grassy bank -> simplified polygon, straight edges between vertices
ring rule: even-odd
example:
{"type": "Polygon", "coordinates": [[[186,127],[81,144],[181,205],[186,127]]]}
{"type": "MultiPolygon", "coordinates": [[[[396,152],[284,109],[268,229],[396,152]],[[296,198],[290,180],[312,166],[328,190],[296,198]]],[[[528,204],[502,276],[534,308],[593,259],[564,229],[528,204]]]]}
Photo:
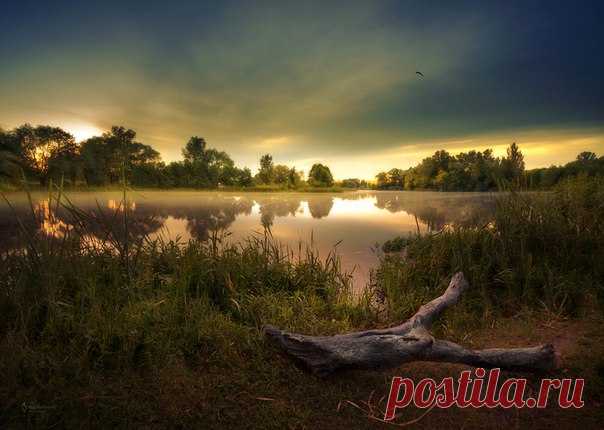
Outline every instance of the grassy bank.
{"type": "MultiPolygon", "coordinates": [[[[336,254],[320,260],[311,247],[287,249],[275,242],[268,232],[234,245],[226,234],[215,234],[206,242],[181,243],[136,237],[125,228],[74,208],[62,199],[74,220],[74,227],[66,237],[55,239],[35,237],[25,230],[27,247],[1,255],[0,281],[0,427],[115,427],[368,428],[382,426],[359,409],[382,408],[391,375],[411,374],[417,377],[454,375],[459,366],[415,364],[391,371],[347,373],[325,381],[302,372],[264,340],[259,329],[266,323],[309,334],[330,334],[387,325],[406,318],[423,302],[441,293],[452,272],[463,269],[472,286],[466,297],[441,320],[435,331],[471,346],[524,346],[557,338],[564,353],[564,375],[587,376],[587,408],[579,412],[586,428],[597,422],[604,386],[601,333],[604,326],[597,303],[604,284],[603,183],[581,178],[544,195],[510,195],[500,200],[492,223],[478,228],[448,228],[432,236],[402,238],[387,245],[392,252],[382,258],[367,294],[353,301],[350,294],[351,278],[341,268],[336,254]],[[90,235],[94,222],[95,239],[90,235]]],[[[535,428],[574,426],[577,412],[563,413],[555,408],[547,411],[434,411],[421,422],[427,426],[445,422],[451,427],[498,428],[530,424],[535,428]]],[[[424,411],[404,410],[403,421],[417,417],[424,411]]],[[[115,216],[127,218],[127,213],[116,212],[115,216]]]]}
{"type": "MultiPolygon", "coordinates": [[[[119,407],[132,381],[152,379],[172,372],[196,379],[190,383],[211,385],[210,397],[221,403],[227,402],[228,381],[240,383],[258,378],[274,382],[280,381],[269,364],[272,354],[260,333],[260,328],[268,322],[310,333],[336,333],[374,322],[367,301],[353,302],[349,299],[351,276],[341,270],[339,260],[334,254],[321,261],[312,248],[301,245],[294,250],[281,247],[267,233],[236,244],[229,243],[227,234],[215,234],[206,242],[175,243],[129,236],[128,232],[113,223],[95,225],[96,240],[90,240],[91,222],[97,218],[66,205],[74,219],[74,229],[61,240],[30,238],[25,249],[4,254],[0,271],[0,358],[0,425],[19,427],[32,418],[36,425],[45,426],[57,422],[70,426],[90,420],[95,423],[124,423],[132,419],[147,423],[155,412],[155,404],[142,399],[134,406],[136,411],[119,407]],[[81,401],[89,396],[105,398],[92,411],[81,401]]],[[[197,411],[213,423],[212,410],[197,411]]]]}
{"type": "Polygon", "coordinates": [[[443,289],[443,281],[450,273],[460,270],[466,274],[471,285],[476,286],[455,316],[467,323],[495,316],[509,316],[522,311],[543,310],[553,314],[578,316],[589,301],[598,300],[604,306],[604,222],[604,180],[584,177],[562,183],[549,193],[509,194],[498,198],[493,221],[478,228],[449,226],[436,234],[395,238],[383,245],[386,253],[375,276],[375,285],[386,298],[392,316],[408,313],[443,289]]]}

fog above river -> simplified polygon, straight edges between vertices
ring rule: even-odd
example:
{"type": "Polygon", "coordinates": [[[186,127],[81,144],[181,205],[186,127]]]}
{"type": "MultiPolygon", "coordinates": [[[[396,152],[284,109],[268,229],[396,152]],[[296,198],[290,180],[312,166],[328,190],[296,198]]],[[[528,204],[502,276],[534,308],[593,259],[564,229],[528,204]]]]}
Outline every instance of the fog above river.
{"type": "MultiPolygon", "coordinates": [[[[487,222],[492,211],[495,195],[486,193],[453,193],[386,191],[359,191],[339,193],[252,193],[177,191],[134,191],[127,194],[126,205],[120,192],[78,192],[66,193],[71,204],[91,215],[85,230],[98,239],[103,239],[108,225],[118,235],[124,231],[123,212],[127,207],[128,217],[127,227],[129,234],[138,237],[173,239],[185,243],[191,239],[206,241],[212,234],[228,232],[226,240],[237,242],[253,234],[263,234],[268,230],[278,242],[297,250],[300,243],[311,244],[324,257],[336,246],[345,270],[354,271],[355,285],[367,282],[369,270],[377,261],[375,247],[396,236],[440,230],[447,224],[477,224],[487,222]]],[[[32,206],[24,193],[8,194],[9,205],[5,202],[0,203],[0,250],[5,251],[23,246],[23,228],[32,236],[62,238],[71,230],[75,221],[73,214],[61,207],[45,193],[32,193],[32,206]]]]}

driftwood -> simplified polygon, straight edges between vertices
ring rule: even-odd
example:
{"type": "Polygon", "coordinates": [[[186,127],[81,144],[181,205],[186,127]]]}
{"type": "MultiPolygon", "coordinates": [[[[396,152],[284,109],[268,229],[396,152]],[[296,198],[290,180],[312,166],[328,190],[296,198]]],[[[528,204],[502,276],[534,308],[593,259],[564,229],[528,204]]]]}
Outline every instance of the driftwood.
{"type": "Polygon", "coordinates": [[[549,344],[526,348],[469,350],[453,342],[435,339],[429,332],[433,321],[448,307],[456,303],[464,290],[469,286],[461,271],[453,276],[447,289],[441,296],[422,306],[410,319],[399,325],[390,328],[365,331],[333,336],[309,336],[283,331],[270,325],[264,327],[264,333],[291,356],[297,359],[316,375],[325,376],[342,369],[369,369],[392,368],[411,361],[426,361],[460,363],[478,367],[533,371],[546,370],[554,367],[555,355],[553,346],[549,344]]]}

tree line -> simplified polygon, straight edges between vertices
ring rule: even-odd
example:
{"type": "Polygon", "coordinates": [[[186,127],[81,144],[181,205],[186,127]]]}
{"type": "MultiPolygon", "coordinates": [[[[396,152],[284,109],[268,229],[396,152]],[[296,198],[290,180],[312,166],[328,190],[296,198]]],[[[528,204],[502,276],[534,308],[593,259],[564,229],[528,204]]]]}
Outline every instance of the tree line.
{"type": "Polygon", "coordinates": [[[208,147],[204,138],[196,136],[190,138],[182,150],[183,160],[165,163],[161,160],[159,152],[151,147],[136,140],[136,131],[120,126],[113,126],[110,131],[78,143],[72,135],[61,128],[43,125],[36,127],[26,124],[9,131],[0,129],[0,181],[18,183],[22,180],[35,181],[44,186],[52,180],[56,182],[60,181],[71,185],[106,186],[125,184],[136,186],[169,188],[174,187],[201,188],[271,186],[296,189],[302,186],[321,187],[331,187],[335,183],[329,167],[319,163],[313,165],[305,179],[302,170],[274,163],[271,154],[263,155],[260,160],[260,168],[255,176],[248,167],[239,168],[226,152],[208,147]]]}
{"type": "Polygon", "coordinates": [[[381,172],[376,175],[376,188],[381,189],[412,190],[463,191],[490,191],[513,188],[520,189],[547,189],[567,178],[583,175],[594,176],[604,176],[604,156],[598,158],[594,152],[583,152],[578,155],[576,160],[561,166],[526,170],[522,152],[516,143],[512,143],[507,149],[506,157],[495,157],[492,150],[461,152],[455,156],[444,150],[437,151],[431,156],[424,159],[417,165],[406,170],[395,168],[385,172],[381,172]]]}
{"type": "Polygon", "coordinates": [[[511,187],[535,189],[546,189],[567,178],[583,174],[591,176],[604,175],[604,157],[598,157],[592,152],[581,152],[576,160],[563,166],[525,170],[524,156],[516,143],[510,144],[505,157],[495,157],[492,150],[462,152],[456,155],[441,149],[409,169],[394,168],[377,174],[375,184],[356,178],[345,179],[336,183],[328,166],[318,163],[312,166],[306,178],[301,170],[281,164],[275,164],[270,153],[260,157],[260,168],[254,176],[248,167],[239,168],[226,152],[209,147],[203,137],[193,136],[187,141],[182,150],[183,160],[166,163],[162,161],[159,152],[150,146],[136,140],[136,131],[115,125],[110,131],[78,143],[72,135],[59,127],[45,125],[33,126],[26,124],[9,131],[0,129],[0,182],[19,184],[22,180],[35,181],[45,187],[50,181],[61,182],[71,185],[106,186],[125,184],[141,187],[176,188],[263,187],[277,187],[281,189],[297,189],[303,187],[318,187],[369,188],[401,190],[477,191],[488,191],[511,187]]]}

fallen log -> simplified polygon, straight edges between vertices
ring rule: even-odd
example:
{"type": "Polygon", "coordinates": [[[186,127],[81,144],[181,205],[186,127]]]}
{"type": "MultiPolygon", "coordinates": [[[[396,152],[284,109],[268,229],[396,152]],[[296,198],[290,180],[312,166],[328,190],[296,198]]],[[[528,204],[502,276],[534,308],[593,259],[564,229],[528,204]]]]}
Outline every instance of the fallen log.
{"type": "Polygon", "coordinates": [[[500,368],[510,370],[541,371],[555,367],[555,352],[551,343],[534,347],[524,348],[470,350],[452,342],[435,339],[429,332],[433,322],[446,308],[457,303],[462,293],[469,286],[461,271],[453,276],[447,289],[442,295],[422,306],[411,318],[399,325],[389,328],[364,331],[332,336],[310,336],[284,331],[270,325],[265,326],[263,330],[266,335],[288,354],[301,362],[311,371],[320,376],[326,376],[336,371],[346,369],[375,369],[392,368],[411,361],[427,361],[457,363],[486,368],[500,368]]]}

